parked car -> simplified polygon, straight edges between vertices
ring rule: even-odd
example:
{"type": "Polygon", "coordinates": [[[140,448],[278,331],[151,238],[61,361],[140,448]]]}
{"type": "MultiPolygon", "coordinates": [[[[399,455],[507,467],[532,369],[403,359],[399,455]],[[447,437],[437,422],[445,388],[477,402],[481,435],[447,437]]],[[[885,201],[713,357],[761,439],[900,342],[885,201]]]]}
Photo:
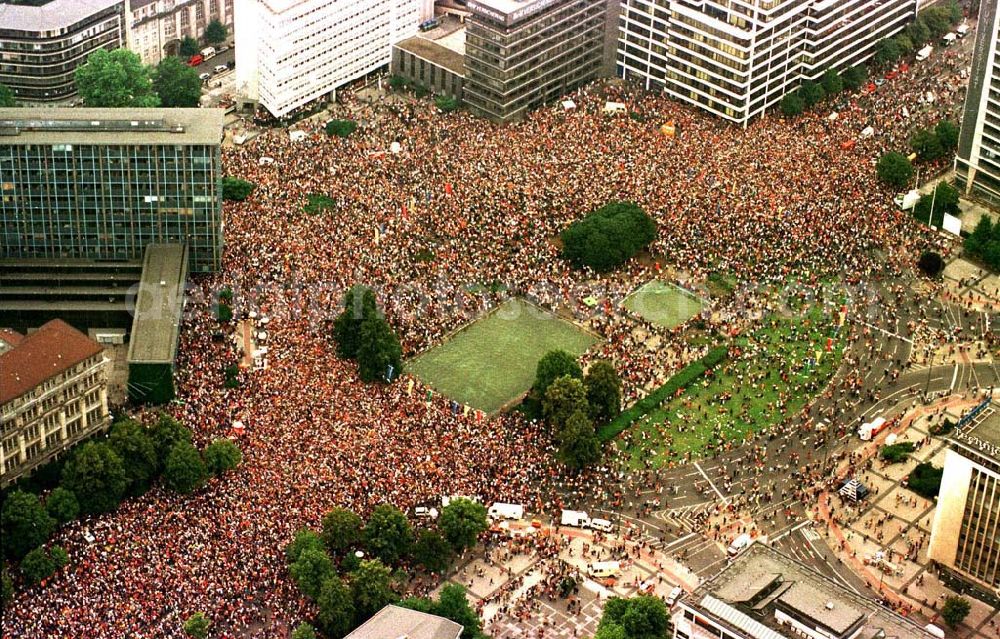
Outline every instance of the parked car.
{"type": "Polygon", "coordinates": [[[211,78],[211,74],[206,72],[199,75],[199,79],[204,82],[210,79],[211,78]]]}
{"type": "Polygon", "coordinates": [[[213,73],[218,74],[226,71],[230,68],[227,65],[223,64],[221,65],[216,65],[213,70],[213,73]]]}

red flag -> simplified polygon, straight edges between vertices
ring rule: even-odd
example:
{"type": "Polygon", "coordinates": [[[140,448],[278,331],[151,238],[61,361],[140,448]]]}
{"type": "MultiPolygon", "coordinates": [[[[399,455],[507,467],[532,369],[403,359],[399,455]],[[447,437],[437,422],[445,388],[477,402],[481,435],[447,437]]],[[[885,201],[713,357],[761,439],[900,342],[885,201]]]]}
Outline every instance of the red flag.
{"type": "Polygon", "coordinates": [[[832,337],[827,339],[826,350],[828,351],[832,351],[832,347],[833,343],[832,337]]]}
{"type": "Polygon", "coordinates": [[[452,186],[450,182],[446,183],[445,184],[445,190],[446,194],[451,195],[452,193],[452,186]]]}

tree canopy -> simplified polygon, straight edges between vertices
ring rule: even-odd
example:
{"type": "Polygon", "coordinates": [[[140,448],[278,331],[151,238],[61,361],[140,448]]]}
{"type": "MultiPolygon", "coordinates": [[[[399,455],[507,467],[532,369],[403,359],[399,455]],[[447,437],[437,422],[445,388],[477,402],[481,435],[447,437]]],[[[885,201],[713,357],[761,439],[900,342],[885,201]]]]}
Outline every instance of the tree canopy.
{"type": "Polygon", "coordinates": [[[402,557],[408,554],[413,538],[413,533],[410,525],[404,513],[394,506],[390,504],[383,503],[375,507],[365,526],[363,533],[365,545],[371,554],[390,565],[394,564],[402,557]]]}
{"type": "Polygon", "coordinates": [[[47,512],[58,524],[63,525],[77,518],[79,514],[79,504],[74,493],[67,489],[60,486],[54,489],[48,496],[45,501],[45,508],[47,512]]]}
{"type": "Polygon", "coordinates": [[[207,470],[199,452],[190,442],[178,442],[171,450],[167,458],[164,470],[164,479],[167,486],[179,493],[185,494],[193,492],[203,485],[207,477],[207,470]]]}
{"type": "Polygon", "coordinates": [[[392,579],[390,570],[378,559],[360,561],[359,567],[351,573],[350,585],[355,611],[355,621],[359,625],[368,619],[386,605],[397,602],[399,598],[392,588],[392,579]]]}
{"type": "Polygon", "coordinates": [[[601,459],[601,443],[597,436],[593,423],[587,415],[580,410],[571,415],[556,436],[559,446],[559,457],[569,468],[578,469],[590,466],[601,459]]]}
{"type": "Polygon", "coordinates": [[[220,438],[211,442],[203,451],[203,457],[207,471],[217,476],[234,469],[242,462],[242,454],[238,446],[231,440],[227,438],[220,438]]]}
{"type": "Polygon", "coordinates": [[[598,272],[607,272],[623,264],[656,238],[656,225],[650,216],[633,202],[610,202],[569,226],[561,234],[563,257],[577,267],[587,266],[598,272]]]}
{"type": "Polygon", "coordinates": [[[831,68],[826,70],[821,77],[820,83],[827,96],[831,96],[841,92],[844,88],[844,82],[840,75],[836,70],[831,68]]]}
{"type": "Polygon", "coordinates": [[[251,193],[254,189],[256,185],[251,182],[237,178],[227,176],[222,178],[222,196],[224,200],[231,201],[244,201],[251,193]]]}
{"type": "Polygon", "coordinates": [[[980,259],[995,271],[1000,272],[1000,222],[993,223],[989,215],[983,215],[972,233],[964,240],[964,250],[972,256],[980,259]]]}
{"type": "Polygon", "coordinates": [[[868,70],[865,65],[860,64],[846,70],[841,76],[845,87],[849,90],[856,90],[862,86],[868,79],[868,70]]]}
{"type": "Polygon", "coordinates": [[[926,276],[933,278],[938,276],[944,268],[944,263],[943,259],[939,253],[932,251],[926,251],[919,256],[918,267],[926,276]]]}
{"type": "Polygon", "coordinates": [[[414,561],[430,572],[441,573],[447,568],[453,553],[452,545],[436,530],[424,529],[419,532],[411,550],[411,556],[414,561]]]}
{"type": "Polygon", "coordinates": [[[347,359],[357,359],[360,379],[368,382],[379,381],[391,381],[397,378],[402,371],[402,349],[398,338],[386,319],[378,310],[374,293],[370,288],[357,284],[346,292],[344,302],[344,309],[334,321],[333,328],[333,335],[337,345],[338,356],[347,359]]]}
{"type": "Polygon", "coordinates": [[[952,628],[957,628],[967,616],[971,610],[971,604],[968,599],[958,596],[948,596],[945,600],[941,610],[941,618],[952,628]]]}
{"type": "Polygon", "coordinates": [[[158,468],[158,461],[154,442],[146,428],[141,424],[133,420],[127,419],[115,423],[112,427],[108,442],[117,455],[121,458],[128,483],[127,492],[132,495],[137,495],[146,491],[157,474],[158,468]]]}
{"type": "Polygon", "coordinates": [[[113,108],[134,107],[156,107],[160,105],[159,99],[155,93],[148,68],[143,65],[138,55],[126,49],[107,50],[99,49],[89,55],[85,64],[78,67],[75,72],[75,81],[79,93],[88,107],[109,107],[113,108]]]}
{"type": "Polygon", "coordinates": [[[589,416],[597,423],[605,423],[616,417],[621,412],[621,394],[622,384],[618,374],[611,362],[604,360],[598,360],[591,363],[583,380],[589,407],[589,416]]]}
{"type": "Polygon", "coordinates": [[[796,92],[791,92],[784,95],[780,103],[780,109],[783,115],[792,117],[799,115],[805,111],[805,104],[801,96],[796,92]]]}
{"type": "Polygon", "coordinates": [[[535,381],[532,388],[543,396],[553,381],[562,376],[568,376],[578,379],[583,379],[582,370],[575,357],[563,350],[557,349],[548,352],[540,359],[536,367],[535,381]]]}
{"type": "Polygon", "coordinates": [[[876,167],[876,171],[879,178],[882,182],[896,190],[900,190],[906,187],[909,183],[913,176],[913,168],[909,159],[901,153],[895,152],[886,152],[878,161],[876,167]]]}
{"type": "Polygon", "coordinates": [[[7,558],[17,560],[25,556],[28,552],[44,543],[55,528],[56,522],[43,507],[36,494],[15,490],[5,496],[0,514],[0,529],[4,554],[7,558]]]}
{"type": "Polygon", "coordinates": [[[455,498],[450,501],[448,505],[443,507],[438,523],[446,540],[450,543],[456,552],[460,552],[475,545],[479,534],[485,531],[488,527],[487,510],[482,504],[467,498],[455,498]]]}
{"type": "Polygon", "coordinates": [[[108,443],[90,441],[78,447],[62,470],[61,485],[75,493],[82,513],[95,514],[110,511],[116,507],[124,495],[129,483],[122,460],[108,443]]]}
{"type": "Polygon", "coordinates": [[[179,47],[179,52],[181,56],[188,57],[194,56],[200,52],[199,42],[194,38],[190,36],[185,36],[181,41],[179,47]]]}
{"type": "Polygon", "coordinates": [[[339,577],[333,575],[322,586],[317,602],[318,611],[317,622],[322,631],[330,637],[343,637],[350,633],[355,626],[356,613],[352,593],[339,577]]]}
{"type": "Polygon", "coordinates": [[[178,107],[191,108],[199,106],[201,94],[202,83],[197,69],[189,66],[179,58],[174,56],[169,56],[161,60],[152,73],[153,87],[160,99],[160,106],[167,108],[172,107],[178,107]]]}
{"type": "Polygon", "coordinates": [[[571,415],[580,412],[586,415],[589,411],[586,391],[581,380],[568,376],[562,376],[554,381],[547,390],[542,402],[543,414],[546,420],[557,433],[562,429],[571,415]]]}
{"type": "Polygon", "coordinates": [[[798,92],[806,108],[810,108],[825,99],[826,93],[822,85],[816,82],[809,80],[805,80],[799,88],[798,92]]]}
{"type": "Polygon", "coordinates": [[[228,33],[226,26],[218,19],[212,19],[206,26],[203,35],[204,40],[210,44],[218,44],[223,42],[226,40],[228,33]]]}
{"type": "Polygon", "coordinates": [[[598,636],[607,638],[616,637],[627,639],[664,639],[668,634],[670,617],[665,604],[660,598],[649,595],[642,595],[627,599],[613,597],[607,601],[598,628],[598,636]],[[620,632],[614,626],[621,628],[620,632]]]}
{"type": "Polygon", "coordinates": [[[363,523],[361,518],[351,510],[339,507],[334,507],[322,518],[322,539],[325,546],[329,551],[336,554],[349,550],[360,542],[362,538],[363,523]]]}
{"type": "Polygon", "coordinates": [[[944,148],[939,137],[932,131],[928,129],[918,129],[910,138],[909,143],[911,148],[918,156],[921,161],[932,161],[944,156],[944,148]]]}
{"type": "Polygon", "coordinates": [[[0,107],[16,107],[16,102],[14,94],[12,90],[4,84],[0,83],[0,107]]]}
{"type": "Polygon", "coordinates": [[[321,593],[321,589],[326,581],[335,575],[333,564],[325,549],[311,547],[303,550],[289,567],[290,575],[302,593],[313,600],[317,600],[321,593]]]}

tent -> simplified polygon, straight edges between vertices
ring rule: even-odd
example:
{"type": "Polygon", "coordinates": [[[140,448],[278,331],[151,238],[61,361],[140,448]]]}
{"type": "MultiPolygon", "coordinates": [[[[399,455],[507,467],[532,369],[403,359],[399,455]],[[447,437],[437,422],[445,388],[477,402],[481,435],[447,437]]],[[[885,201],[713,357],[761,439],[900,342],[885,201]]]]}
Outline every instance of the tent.
{"type": "Polygon", "coordinates": [[[608,101],[605,105],[604,110],[604,114],[613,114],[624,113],[626,110],[626,106],[624,103],[608,101]]]}
{"type": "Polygon", "coordinates": [[[305,131],[297,130],[290,130],[289,135],[290,141],[295,142],[301,141],[306,139],[307,135],[305,131]]]}
{"type": "Polygon", "coordinates": [[[576,103],[571,100],[565,100],[561,102],[561,104],[564,110],[568,111],[576,108],[576,103]]]}

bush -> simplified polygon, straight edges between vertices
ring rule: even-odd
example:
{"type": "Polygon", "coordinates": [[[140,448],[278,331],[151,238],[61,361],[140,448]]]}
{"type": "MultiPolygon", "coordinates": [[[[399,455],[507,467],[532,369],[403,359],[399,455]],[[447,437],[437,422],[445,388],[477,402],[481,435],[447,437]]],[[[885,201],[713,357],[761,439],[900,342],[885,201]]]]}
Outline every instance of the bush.
{"type": "Polygon", "coordinates": [[[44,547],[39,546],[25,555],[20,564],[20,569],[27,582],[32,585],[36,585],[49,578],[54,575],[57,569],[53,559],[44,547]]]}
{"type": "Polygon", "coordinates": [[[400,90],[406,88],[408,82],[406,78],[398,75],[393,75],[389,77],[388,82],[389,87],[394,90],[400,90]]]}
{"type": "Polygon", "coordinates": [[[582,220],[573,223],[561,233],[563,257],[577,267],[587,266],[598,272],[607,272],[624,263],[656,238],[656,223],[639,206],[631,202],[611,202],[591,213],[582,220]]]}
{"type": "Polygon", "coordinates": [[[944,149],[937,135],[933,132],[927,129],[919,129],[910,138],[909,143],[912,151],[917,154],[919,159],[923,161],[932,161],[944,156],[944,149]]]}
{"type": "Polygon", "coordinates": [[[880,452],[880,458],[889,463],[898,463],[906,460],[915,449],[913,442],[900,442],[892,445],[883,446],[880,452]]]}
{"type": "Polygon", "coordinates": [[[895,63],[902,55],[899,45],[894,39],[888,38],[882,40],[877,43],[874,59],[875,64],[881,67],[886,67],[895,63]]]}
{"type": "Polygon", "coordinates": [[[356,130],[358,126],[356,122],[349,120],[342,120],[334,119],[327,122],[325,126],[326,133],[331,136],[335,136],[343,138],[347,138],[349,136],[356,130]]]}
{"type": "Polygon", "coordinates": [[[918,262],[918,268],[926,275],[931,278],[935,278],[940,274],[944,267],[944,263],[940,254],[932,251],[926,251],[921,256],[918,262]]]}
{"type": "Polygon", "coordinates": [[[957,147],[959,139],[959,128],[955,123],[948,120],[942,120],[937,123],[934,132],[942,148],[946,151],[952,151],[957,147]]]}
{"type": "Polygon", "coordinates": [[[943,469],[926,462],[924,462],[915,467],[908,477],[907,484],[909,489],[926,498],[933,499],[938,496],[943,474],[943,469]]]}
{"type": "Polygon", "coordinates": [[[805,105],[803,100],[797,92],[792,92],[786,94],[782,99],[780,103],[780,109],[783,115],[791,117],[800,115],[805,109],[805,105]]]}
{"type": "Polygon", "coordinates": [[[242,201],[246,199],[255,188],[255,184],[244,180],[227,176],[222,178],[222,196],[224,200],[233,201],[242,201]]]}
{"type": "Polygon", "coordinates": [[[972,233],[965,239],[964,246],[966,252],[984,262],[995,271],[1000,271],[1000,222],[994,224],[988,215],[983,215],[972,233]]]}
{"type": "Polygon", "coordinates": [[[896,190],[900,190],[906,187],[909,183],[913,176],[913,169],[912,164],[908,158],[900,153],[896,152],[887,152],[879,160],[876,166],[877,175],[882,182],[896,190]]]}
{"type": "Polygon", "coordinates": [[[444,112],[449,112],[457,110],[460,106],[460,101],[454,97],[450,96],[438,96],[435,100],[435,104],[437,108],[444,112]]]}
{"type": "Polygon", "coordinates": [[[682,369],[668,380],[664,385],[656,389],[624,411],[615,419],[598,429],[598,439],[603,442],[610,441],[637,420],[642,417],[713,368],[725,360],[728,356],[728,348],[725,344],[710,350],[705,356],[682,369]]]}

